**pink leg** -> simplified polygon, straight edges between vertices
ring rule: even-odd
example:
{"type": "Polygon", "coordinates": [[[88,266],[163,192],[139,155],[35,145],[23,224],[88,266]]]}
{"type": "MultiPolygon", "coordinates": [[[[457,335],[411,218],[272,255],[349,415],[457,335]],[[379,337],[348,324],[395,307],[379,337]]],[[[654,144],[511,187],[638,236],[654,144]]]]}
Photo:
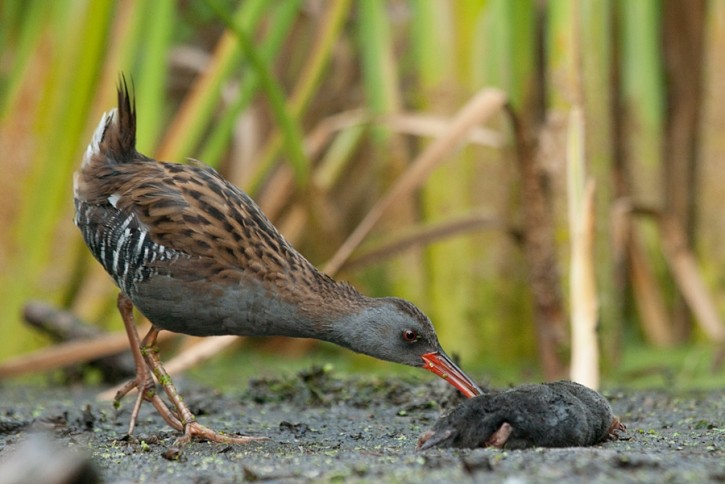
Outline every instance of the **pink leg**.
{"type": "Polygon", "coordinates": [[[120,400],[133,388],[138,388],[138,395],[134,404],[131,416],[128,433],[132,436],[137,420],[139,411],[143,400],[150,400],[168,424],[178,430],[184,429],[181,424],[155,392],[155,384],[142,354],[142,344],[139,338],[133,315],[133,303],[122,293],[118,293],[117,306],[122,317],[129,341],[136,368],[136,378],[125,384],[116,394],[114,400],[114,405],[118,407],[120,400]]]}

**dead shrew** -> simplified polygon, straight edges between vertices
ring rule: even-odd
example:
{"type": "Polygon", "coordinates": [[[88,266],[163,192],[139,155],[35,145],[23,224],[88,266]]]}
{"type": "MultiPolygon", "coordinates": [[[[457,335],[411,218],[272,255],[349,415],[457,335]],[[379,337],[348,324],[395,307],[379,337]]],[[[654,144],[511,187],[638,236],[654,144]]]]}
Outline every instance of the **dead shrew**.
{"type": "Polygon", "coordinates": [[[489,446],[510,449],[519,449],[531,447],[568,447],[593,445],[608,439],[617,438],[617,432],[625,430],[625,426],[614,416],[610,404],[601,394],[580,384],[568,381],[560,381],[551,383],[523,385],[506,391],[486,394],[467,400],[447,415],[439,419],[431,430],[422,435],[418,443],[419,450],[436,446],[441,447],[472,448],[489,446]]]}

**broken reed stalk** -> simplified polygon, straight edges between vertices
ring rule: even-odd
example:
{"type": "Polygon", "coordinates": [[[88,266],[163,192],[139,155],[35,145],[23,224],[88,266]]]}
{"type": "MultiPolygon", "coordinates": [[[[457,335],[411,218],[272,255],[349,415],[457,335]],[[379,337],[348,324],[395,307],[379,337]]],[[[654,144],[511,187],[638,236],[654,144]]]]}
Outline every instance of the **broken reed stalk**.
{"type": "MultiPolygon", "coordinates": [[[[90,340],[78,340],[62,343],[4,361],[0,366],[0,380],[7,378],[15,377],[25,374],[63,368],[79,363],[97,359],[124,352],[128,349],[128,339],[125,332],[115,332],[96,337],[90,340]]],[[[176,336],[172,333],[163,334],[159,338],[159,343],[176,336]]]]}
{"type": "Polygon", "coordinates": [[[60,369],[78,363],[92,360],[113,354],[122,352],[128,349],[128,340],[125,333],[114,333],[94,338],[90,340],[77,340],[54,345],[35,352],[12,358],[0,364],[0,379],[10,378],[29,373],[60,369]]]}
{"type": "Polygon", "coordinates": [[[644,335],[648,342],[659,347],[672,347],[676,342],[675,336],[661,289],[652,270],[651,265],[645,254],[637,232],[630,229],[625,244],[629,265],[629,271],[635,302],[642,324],[644,335]]]}
{"type": "Polygon", "coordinates": [[[569,289],[570,293],[571,345],[570,379],[594,389],[598,389],[600,380],[599,363],[599,350],[597,333],[598,305],[594,257],[595,221],[595,182],[587,174],[585,152],[585,128],[583,111],[578,107],[573,107],[570,112],[568,128],[567,151],[567,179],[568,211],[571,253],[569,289]]]}
{"type": "MultiPolygon", "coordinates": [[[[104,335],[105,331],[80,319],[72,312],[58,309],[51,305],[40,301],[30,301],[24,307],[23,316],[26,323],[36,329],[48,335],[54,342],[58,343],[93,339],[104,335]]],[[[98,369],[102,375],[103,381],[110,382],[134,375],[135,371],[132,360],[121,353],[107,356],[91,361],[90,364],[98,369]]]]}
{"type": "MultiPolygon", "coordinates": [[[[659,211],[650,207],[635,206],[629,208],[632,214],[654,218],[658,225],[665,260],[675,282],[686,303],[695,315],[698,324],[707,337],[716,343],[725,346],[725,327],[698,267],[696,258],[687,241],[685,230],[681,223],[672,215],[666,215],[659,211]]],[[[675,336],[670,327],[669,336],[674,342],[675,336]]]]}
{"type": "Polygon", "coordinates": [[[696,317],[697,322],[705,334],[715,343],[725,344],[725,326],[719,316],[717,309],[697,266],[696,258],[686,242],[686,233],[681,224],[673,216],[660,216],[659,221],[660,231],[665,258],[679,290],[696,317]]]}

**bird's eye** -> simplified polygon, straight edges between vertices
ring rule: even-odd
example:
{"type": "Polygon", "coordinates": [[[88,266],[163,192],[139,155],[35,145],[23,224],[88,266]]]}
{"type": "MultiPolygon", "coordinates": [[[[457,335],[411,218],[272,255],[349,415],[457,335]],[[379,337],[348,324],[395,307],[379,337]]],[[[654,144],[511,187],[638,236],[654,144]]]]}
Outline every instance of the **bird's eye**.
{"type": "Polygon", "coordinates": [[[412,343],[417,341],[418,339],[418,335],[416,331],[409,329],[402,331],[402,336],[403,340],[409,343],[412,343]]]}

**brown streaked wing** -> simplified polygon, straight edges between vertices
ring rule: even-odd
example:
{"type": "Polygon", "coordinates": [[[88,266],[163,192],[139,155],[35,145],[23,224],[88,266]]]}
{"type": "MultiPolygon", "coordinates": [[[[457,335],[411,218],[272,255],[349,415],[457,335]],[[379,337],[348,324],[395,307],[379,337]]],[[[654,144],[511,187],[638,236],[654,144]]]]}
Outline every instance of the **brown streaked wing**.
{"type": "Polygon", "coordinates": [[[225,181],[211,168],[169,163],[155,163],[139,162],[108,167],[117,186],[107,189],[108,196],[117,192],[120,196],[117,208],[134,213],[147,228],[149,235],[153,241],[191,256],[208,258],[240,268],[253,269],[258,262],[270,270],[284,268],[288,265],[283,257],[301,258],[286,242],[251,200],[242,191],[225,181]]]}

